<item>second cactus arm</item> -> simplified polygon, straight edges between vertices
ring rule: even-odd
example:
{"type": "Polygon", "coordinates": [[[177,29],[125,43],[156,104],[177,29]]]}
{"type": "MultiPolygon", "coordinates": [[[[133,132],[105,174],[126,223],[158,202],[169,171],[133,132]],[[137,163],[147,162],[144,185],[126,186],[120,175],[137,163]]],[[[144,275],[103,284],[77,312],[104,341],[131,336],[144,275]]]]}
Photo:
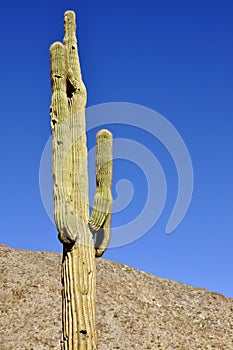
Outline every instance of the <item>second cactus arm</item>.
{"type": "Polygon", "coordinates": [[[89,223],[90,227],[97,235],[95,247],[96,251],[96,257],[102,256],[104,252],[107,248],[109,244],[110,240],[111,211],[112,209],[112,196],[111,192],[112,180],[112,137],[111,133],[107,130],[102,130],[97,134],[96,151],[96,183],[97,187],[95,196],[94,201],[94,205],[91,218],[90,217],[89,223]]]}

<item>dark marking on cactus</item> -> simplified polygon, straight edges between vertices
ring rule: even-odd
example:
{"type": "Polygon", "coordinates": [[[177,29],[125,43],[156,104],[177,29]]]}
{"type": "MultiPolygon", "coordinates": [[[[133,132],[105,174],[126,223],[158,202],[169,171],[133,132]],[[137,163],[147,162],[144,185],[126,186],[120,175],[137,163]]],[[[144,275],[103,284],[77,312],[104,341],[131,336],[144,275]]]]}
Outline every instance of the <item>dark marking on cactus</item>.
{"type": "Polygon", "coordinates": [[[85,340],[87,339],[88,335],[87,336],[87,331],[86,330],[82,330],[81,329],[80,334],[82,334],[82,339],[85,340]]]}
{"type": "Polygon", "coordinates": [[[67,86],[66,84],[67,88],[67,96],[68,98],[72,98],[74,93],[76,90],[73,85],[70,81],[71,80],[67,79],[67,86]]]}

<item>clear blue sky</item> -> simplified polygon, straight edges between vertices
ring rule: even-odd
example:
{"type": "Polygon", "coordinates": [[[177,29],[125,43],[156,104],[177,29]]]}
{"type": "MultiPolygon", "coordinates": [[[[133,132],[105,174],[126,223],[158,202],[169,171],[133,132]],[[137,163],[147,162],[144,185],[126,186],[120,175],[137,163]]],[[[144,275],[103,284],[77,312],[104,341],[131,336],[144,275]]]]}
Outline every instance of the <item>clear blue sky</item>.
{"type": "MultiPolygon", "coordinates": [[[[83,76],[88,92],[88,106],[109,102],[127,102],[139,104],[153,109],[168,119],[181,135],[191,156],[195,180],[192,200],[185,218],[172,234],[165,234],[165,228],[173,207],[177,192],[177,173],[171,158],[163,145],[143,132],[130,130],[125,126],[110,126],[117,137],[134,139],[152,151],[161,163],[167,182],[167,197],[164,209],[158,221],[142,238],[122,247],[109,249],[104,257],[130,265],[157,275],[214,291],[233,297],[233,280],[232,276],[233,262],[233,167],[232,162],[233,140],[233,3],[229,0],[196,1],[175,0],[129,0],[107,1],[69,0],[52,2],[43,0],[37,2],[25,1],[10,1],[2,3],[0,24],[1,36],[1,136],[0,140],[1,154],[1,223],[0,242],[15,248],[50,251],[61,251],[61,246],[57,239],[56,229],[49,219],[41,201],[39,185],[39,168],[42,151],[50,135],[49,108],[51,95],[49,71],[49,47],[51,43],[63,39],[63,14],[68,8],[77,12],[79,48],[83,76]]],[[[134,185],[134,197],[130,206],[113,217],[113,225],[131,218],[139,212],[145,200],[142,183],[145,179],[138,168],[133,163],[117,160],[114,170],[114,185],[121,179],[128,178],[134,185]]],[[[95,140],[94,131],[88,137],[90,146],[95,140]]]]}

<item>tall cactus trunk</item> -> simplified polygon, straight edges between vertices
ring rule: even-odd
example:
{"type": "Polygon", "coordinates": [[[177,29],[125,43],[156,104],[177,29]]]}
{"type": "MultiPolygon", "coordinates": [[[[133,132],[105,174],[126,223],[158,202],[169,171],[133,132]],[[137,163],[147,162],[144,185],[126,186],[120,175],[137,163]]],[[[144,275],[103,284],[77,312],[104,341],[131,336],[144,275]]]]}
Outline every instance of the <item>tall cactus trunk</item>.
{"type": "Polygon", "coordinates": [[[63,44],[58,42],[51,45],[50,52],[52,95],[50,110],[52,136],[54,196],[54,216],[59,239],[63,245],[62,278],[62,333],[61,350],[97,350],[97,339],[95,323],[96,291],[96,274],[95,257],[101,256],[107,248],[110,238],[111,209],[112,197],[111,193],[112,171],[112,134],[106,130],[102,130],[97,134],[96,145],[96,181],[97,185],[92,216],[89,215],[87,155],[85,121],[86,89],[82,80],[77,47],[75,13],[69,10],[65,14],[65,34],[63,44]]]}
{"type": "Polygon", "coordinates": [[[61,342],[62,346],[61,347],[62,350],[72,349],[83,350],[92,350],[97,349],[97,339],[95,325],[96,309],[95,300],[96,286],[95,259],[94,248],[90,251],[89,247],[84,247],[74,246],[71,250],[64,247],[62,270],[62,283],[63,287],[62,294],[62,321],[62,334],[63,338],[61,342]]]}

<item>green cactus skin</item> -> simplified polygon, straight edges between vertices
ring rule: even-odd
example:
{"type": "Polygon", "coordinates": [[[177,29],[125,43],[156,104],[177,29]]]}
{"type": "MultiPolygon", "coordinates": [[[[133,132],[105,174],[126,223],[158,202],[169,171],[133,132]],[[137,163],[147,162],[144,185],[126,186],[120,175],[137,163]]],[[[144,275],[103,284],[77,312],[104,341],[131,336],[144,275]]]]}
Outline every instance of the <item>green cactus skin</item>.
{"type": "Polygon", "coordinates": [[[89,223],[91,230],[97,233],[96,244],[95,243],[96,253],[96,257],[102,256],[108,245],[110,241],[110,228],[111,220],[112,198],[111,190],[112,180],[112,137],[111,133],[107,130],[102,130],[97,134],[96,145],[96,182],[97,186],[94,201],[94,205],[91,218],[90,217],[89,223]]]}
{"type": "Polygon", "coordinates": [[[106,130],[102,130],[97,134],[96,145],[96,181],[97,185],[92,216],[89,218],[88,183],[86,133],[85,119],[86,91],[82,78],[78,54],[76,34],[76,20],[74,11],[66,11],[64,17],[64,28],[65,32],[63,44],[59,42],[52,44],[50,48],[51,81],[52,89],[52,99],[50,109],[52,136],[52,149],[54,193],[54,216],[59,239],[63,245],[62,276],[62,331],[61,350],[97,350],[97,338],[95,325],[96,311],[96,274],[95,257],[101,256],[108,246],[110,239],[110,233],[112,198],[111,192],[112,176],[112,134],[106,130]],[[95,233],[97,238],[94,243],[95,233]]]}

